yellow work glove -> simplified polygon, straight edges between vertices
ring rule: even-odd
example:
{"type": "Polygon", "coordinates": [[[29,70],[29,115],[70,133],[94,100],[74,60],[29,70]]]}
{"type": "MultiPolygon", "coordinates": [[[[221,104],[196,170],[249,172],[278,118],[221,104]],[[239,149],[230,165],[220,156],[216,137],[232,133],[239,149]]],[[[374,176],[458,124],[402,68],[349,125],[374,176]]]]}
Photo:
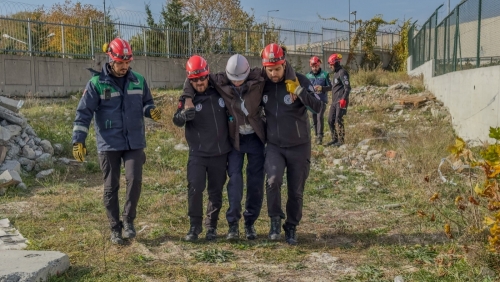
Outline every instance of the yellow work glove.
{"type": "Polygon", "coordinates": [[[156,108],[152,108],[150,111],[150,115],[153,120],[155,121],[159,121],[161,118],[161,114],[160,110],[159,110],[156,108]]]}
{"type": "Polygon", "coordinates": [[[295,80],[285,80],[286,87],[288,92],[292,94],[299,95],[302,90],[302,88],[299,82],[297,77],[295,80]]]}
{"type": "Polygon", "coordinates": [[[73,155],[76,160],[80,162],[83,162],[87,153],[87,151],[85,145],[82,143],[74,143],[73,146],[73,155]]]}

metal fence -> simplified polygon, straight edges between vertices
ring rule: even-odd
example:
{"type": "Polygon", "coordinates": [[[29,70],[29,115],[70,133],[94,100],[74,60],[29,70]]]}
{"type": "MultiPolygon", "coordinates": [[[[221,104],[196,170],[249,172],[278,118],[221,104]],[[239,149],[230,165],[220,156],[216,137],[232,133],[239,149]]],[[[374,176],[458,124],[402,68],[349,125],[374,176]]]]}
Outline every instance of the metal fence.
{"type": "MultiPolygon", "coordinates": [[[[443,5],[439,6],[414,37],[409,39],[409,48],[412,59],[412,69],[417,68],[429,60],[434,59],[434,75],[440,75],[454,71],[500,64],[500,31],[500,0],[466,0],[458,5],[438,24],[438,11],[443,5]]],[[[414,35],[415,23],[409,33],[414,35]]]]}
{"type": "MultiPolygon", "coordinates": [[[[117,36],[129,40],[136,55],[147,56],[185,58],[193,54],[231,54],[238,53],[257,56],[265,45],[271,42],[276,42],[286,45],[289,53],[321,56],[327,51],[345,52],[349,50],[349,31],[323,28],[321,32],[313,32],[272,28],[256,28],[245,30],[197,26],[187,23],[181,27],[153,28],[142,25],[127,24],[118,22],[106,22],[90,20],[87,26],[53,23],[4,17],[0,17],[0,53],[35,56],[47,56],[73,58],[93,58],[96,53],[102,52],[102,45],[117,36]]],[[[378,32],[376,48],[380,50],[391,50],[393,45],[400,40],[399,34],[384,32],[378,32]]],[[[355,51],[360,50],[357,45],[355,51]]]]}

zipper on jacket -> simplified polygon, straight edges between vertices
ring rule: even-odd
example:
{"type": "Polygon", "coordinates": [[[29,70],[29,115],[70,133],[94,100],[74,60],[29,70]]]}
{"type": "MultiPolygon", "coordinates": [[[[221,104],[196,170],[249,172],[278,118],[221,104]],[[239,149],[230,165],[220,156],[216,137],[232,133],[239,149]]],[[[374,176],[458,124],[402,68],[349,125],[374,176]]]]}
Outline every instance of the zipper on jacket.
{"type": "Polygon", "coordinates": [[[221,153],[222,155],[222,152],[220,146],[220,139],[217,120],[216,118],[215,111],[212,101],[212,95],[208,96],[210,97],[210,102],[213,112],[213,114],[215,122],[217,133],[217,143],[220,155],[221,153]]]}
{"type": "Polygon", "coordinates": [[[278,110],[279,106],[278,97],[278,86],[279,85],[275,84],[275,91],[276,107],[276,119],[277,131],[278,141],[281,145],[280,138],[279,128],[278,115],[278,110]]]}
{"type": "Polygon", "coordinates": [[[198,130],[197,133],[199,140],[199,146],[198,151],[200,151],[201,150],[202,142],[201,138],[200,133],[198,130]]]}

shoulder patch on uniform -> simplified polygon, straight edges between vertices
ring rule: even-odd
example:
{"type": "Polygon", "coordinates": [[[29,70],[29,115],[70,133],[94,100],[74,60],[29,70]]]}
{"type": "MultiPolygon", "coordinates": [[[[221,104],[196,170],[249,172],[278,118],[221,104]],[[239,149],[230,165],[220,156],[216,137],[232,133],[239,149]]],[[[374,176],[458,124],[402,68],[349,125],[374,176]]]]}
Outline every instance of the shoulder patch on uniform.
{"type": "Polygon", "coordinates": [[[268,101],[268,95],[263,95],[263,98],[262,99],[264,103],[267,103],[268,101]]]}
{"type": "Polygon", "coordinates": [[[287,95],[285,95],[284,98],[284,103],[288,105],[292,104],[292,100],[289,94],[287,95]]]}
{"type": "Polygon", "coordinates": [[[195,110],[199,112],[200,111],[202,110],[202,104],[197,104],[195,108],[195,110]]]}
{"type": "Polygon", "coordinates": [[[219,98],[218,103],[220,107],[224,108],[225,107],[225,103],[223,99],[224,98],[219,98]]]}
{"type": "Polygon", "coordinates": [[[308,89],[310,90],[308,91],[315,92],[313,86],[311,85],[309,85],[308,89]]]}

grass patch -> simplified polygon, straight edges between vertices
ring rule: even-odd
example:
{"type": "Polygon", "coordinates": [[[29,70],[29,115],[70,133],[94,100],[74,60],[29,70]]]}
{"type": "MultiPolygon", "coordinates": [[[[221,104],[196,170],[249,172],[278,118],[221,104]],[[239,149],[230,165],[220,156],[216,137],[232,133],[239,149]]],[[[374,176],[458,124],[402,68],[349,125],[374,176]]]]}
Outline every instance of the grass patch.
{"type": "Polygon", "coordinates": [[[207,250],[195,252],[194,257],[197,261],[201,262],[214,263],[221,263],[228,262],[234,259],[235,257],[234,253],[230,251],[218,249],[211,249],[207,250]]]}
{"type": "MultiPolygon", "coordinates": [[[[154,91],[155,100],[164,117],[158,124],[146,120],[147,143],[142,192],[135,224],[139,235],[125,247],[117,247],[109,242],[110,231],[102,202],[102,180],[92,126],[86,143],[89,153],[86,165],[57,167],[55,174],[39,182],[31,175],[22,177],[29,186],[29,190],[9,189],[0,199],[0,210],[30,242],[29,250],[57,250],[69,255],[72,267],[61,276],[51,277],[51,281],[299,281],[313,278],[319,281],[330,281],[332,268],[350,269],[339,281],[390,281],[400,274],[407,281],[498,281],[499,258],[479,251],[483,246],[469,239],[465,242],[447,239],[442,228],[444,221],[437,215],[434,222],[418,216],[417,210],[427,211],[432,192],[438,190],[442,195],[450,197],[468,187],[463,184],[464,177],[443,166],[445,177],[457,182],[457,186],[442,184],[436,172],[440,159],[448,154],[446,148],[454,141],[454,132],[449,122],[415,109],[405,109],[402,115],[392,112],[393,100],[381,100],[378,105],[354,104],[346,115],[346,150],[313,145],[310,171],[303,197],[304,201],[303,218],[298,228],[299,246],[289,246],[282,240],[275,242],[268,240],[269,223],[265,198],[260,218],[254,223],[259,237],[253,241],[227,242],[224,238],[228,228],[224,214],[228,207],[226,189],[218,225],[219,239],[213,242],[186,243],[182,240],[188,230],[186,165],[188,152],[173,149],[178,143],[186,144],[183,129],[173,126],[171,119],[177,107],[178,91],[154,91]],[[391,161],[367,162],[364,168],[348,168],[361,153],[356,144],[365,139],[392,135],[397,137],[370,142],[370,150],[376,150],[385,156],[387,150],[397,151],[397,157],[391,161]],[[485,266],[496,274],[488,276],[481,272],[485,266]],[[342,165],[333,166],[333,159],[342,159],[342,165]],[[363,193],[358,192],[358,187],[364,187],[363,193]],[[470,246],[466,253],[463,245],[470,246]]],[[[71,143],[72,122],[78,101],[29,99],[22,111],[41,138],[63,144],[64,150],[61,157],[72,158],[71,143]]],[[[410,94],[424,90],[421,78],[377,70],[371,73],[360,71],[351,74],[352,83],[359,86],[368,83],[385,86],[401,82],[410,84],[410,94]]],[[[120,207],[124,204],[126,183],[122,175],[119,190],[120,207]]],[[[458,216],[455,206],[449,205],[442,212],[458,216]]],[[[282,190],[283,209],[286,205],[286,178],[282,190]]],[[[324,143],[331,137],[326,129],[324,143]]]]}

